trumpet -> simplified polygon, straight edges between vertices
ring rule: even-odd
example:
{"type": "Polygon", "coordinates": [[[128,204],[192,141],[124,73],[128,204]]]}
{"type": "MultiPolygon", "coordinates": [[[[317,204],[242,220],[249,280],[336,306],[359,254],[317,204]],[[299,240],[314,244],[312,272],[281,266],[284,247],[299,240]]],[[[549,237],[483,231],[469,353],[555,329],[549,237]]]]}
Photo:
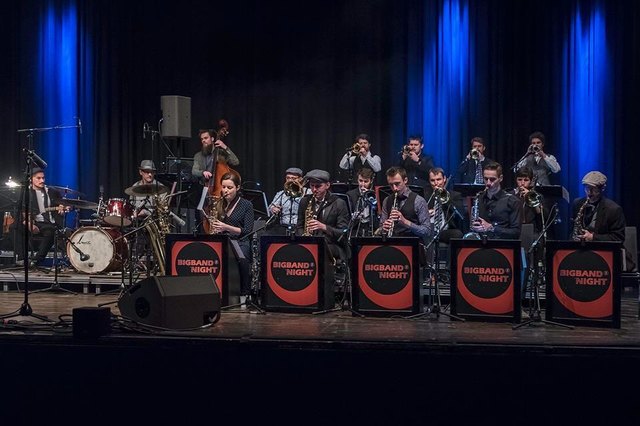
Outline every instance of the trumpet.
{"type": "Polygon", "coordinates": [[[529,147],[528,152],[533,153],[538,153],[541,149],[540,145],[532,144],[529,147]]]}
{"type": "Polygon", "coordinates": [[[358,155],[358,154],[360,150],[360,144],[356,142],[351,147],[347,149],[347,152],[349,152],[353,155],[358,155]]]}
{"type": "Polygon", "coordinates": [[[479,150],[478,150],[474,148],[473,150],[472,148],[469,154],[469,157],[474,160],[478,160],[480,156],[480,154],[479,150]]]}
{"type": "Polygon", "coordinates": [[[408,145],[404,145],[402,149],[399,153],[400,154],[410,155],[412,151],[412,148],[408,145]]]}

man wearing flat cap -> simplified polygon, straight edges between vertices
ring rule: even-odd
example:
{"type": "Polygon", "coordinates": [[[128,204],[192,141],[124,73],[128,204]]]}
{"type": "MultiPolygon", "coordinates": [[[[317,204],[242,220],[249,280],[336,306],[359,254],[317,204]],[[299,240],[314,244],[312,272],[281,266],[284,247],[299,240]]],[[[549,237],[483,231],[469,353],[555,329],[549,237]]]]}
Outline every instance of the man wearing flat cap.
{"type": "Polygon", "coordinates": [[[577,240],[588,241],[624,241],[626,222],[622,208],[617,203],[603,196],[607,181],[607,177],[599,171],[591,171],[583,177],[582,182],[586,196],[575,200],[572,205],[573,218],[572,225],[572,237],[577,240]],[[578,235],[573,235],[576,230],[580,231],[578,235]],[[579,214],[579,224],[575,221],[579,214]]]}
{"type": "Polygon", "coordinates": [[[269,207],[271,215],[270,222],[276,224],[269,228],[269,232],[278,235],[288,235],[295,231],[298,221],[298,212],[300,201],[305,194],[309,193],[309,190],[303,186],[302,178],[303,172],[300,168],[294,167],[290,167],[285,172],[285,177],[284,188],[276,193],[269,207]]]}
{"type": "Polygon", "coordinates": [[[330,192],[330,175],[327,171],[315,169],[308,172],[305,177],[312,192],[301,199],[298,211],[298,227],[303,235],[323,235],[334,260],[346,261],[346,238],[341,238],[348,228],[349,222],[349,211],[345,201],[330,192]]]}

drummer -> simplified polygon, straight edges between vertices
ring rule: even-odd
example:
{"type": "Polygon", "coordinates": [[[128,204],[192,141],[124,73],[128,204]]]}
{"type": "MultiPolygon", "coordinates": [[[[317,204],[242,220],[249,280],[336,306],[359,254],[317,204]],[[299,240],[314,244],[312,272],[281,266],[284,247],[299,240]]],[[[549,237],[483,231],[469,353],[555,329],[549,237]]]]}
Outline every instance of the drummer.
{"type": "Polygon", "coordinates": [[[127,192],[131,193],[130,197],[130,201],[134,208],[134,217],[145,218],[151,214],[155,205],[155,201],[152,194],[158,194],[158,196],[163,198],[167,196],[167,188],[155,179],[156,168],[153,160],[143,160],[139,167],[139,172],[141,179],[132,185],[127,192]],[[144,186],[137,190],[136,187],[144,186]]]}

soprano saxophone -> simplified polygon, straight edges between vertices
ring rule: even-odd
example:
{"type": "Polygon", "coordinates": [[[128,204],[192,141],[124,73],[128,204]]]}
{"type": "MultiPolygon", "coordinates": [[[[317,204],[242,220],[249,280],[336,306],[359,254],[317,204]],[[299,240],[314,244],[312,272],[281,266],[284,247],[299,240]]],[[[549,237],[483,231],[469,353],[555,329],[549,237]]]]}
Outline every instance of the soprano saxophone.
{"type": "MultiPolygon", "coordinates": [[[[390,215],[392,210],[398,209],[397,208],[398,194],[398,190],[394,192],[394,197],[392,206],[389,212],[390,215]]],[[[396,221],[394,220],[391,225],[388,231],[387,232],[387,237],[392,237],[393,235],[395,224],[396,221]]]]}

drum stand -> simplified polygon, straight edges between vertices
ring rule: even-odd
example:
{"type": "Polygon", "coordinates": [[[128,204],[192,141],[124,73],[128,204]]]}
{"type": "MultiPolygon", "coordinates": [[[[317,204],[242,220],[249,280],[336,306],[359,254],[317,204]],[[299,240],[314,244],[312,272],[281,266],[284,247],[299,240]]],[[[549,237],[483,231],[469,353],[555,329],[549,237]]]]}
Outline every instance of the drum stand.
{"type": "MultiPolygon", "coordinates": [[[[120,285],[118,289],[111,290],[99,293],[96,293],[96,296],[105,295],[109,295],[117,293],[118,295],[117,299],[114,301],[98,304],[98,308],[99,307],[105,306],[117,303],[132,285],[132,269],[133,267],[131,262],[132,252],[131,248],[129,246],[128,250],[129,258],[126,262],[123,258],[121,264],[121,281],[120,285]],[[125,264],[129,262],[130,274],[129,287],[125,283],[125,264]]],[[[124,239],[126,243],[126,236],[135,233],[142,228],[135,228],[134,230],[122,235],[116,239],[124,239]]],[[[122,214],[120,217],[120,229],[123,229],[124,225],[124,217],[122,214]]]]}
{"type": "Polygon", "coordinates": [[[60,291],[69,293],[77,296],[77,293],[71,290],[66,289],[61,287],[58,282],[58,278],[60,266],[58,259],[58,253],[59,235],[62,235],[64,241],[66,241],[75,251],[79,253],[82,260],[84,257],[88,258],[88,255],[84,254],[66,235],[64,231],[67,228],[61,228],[63,229],[56,228],[54,240],[54,255],[53,259],[54,275],[54,280],[53,284],[49,287],[44,289],[40,289],[32,292],[33,293],[38,293],[48,291],[60,291]]]}

